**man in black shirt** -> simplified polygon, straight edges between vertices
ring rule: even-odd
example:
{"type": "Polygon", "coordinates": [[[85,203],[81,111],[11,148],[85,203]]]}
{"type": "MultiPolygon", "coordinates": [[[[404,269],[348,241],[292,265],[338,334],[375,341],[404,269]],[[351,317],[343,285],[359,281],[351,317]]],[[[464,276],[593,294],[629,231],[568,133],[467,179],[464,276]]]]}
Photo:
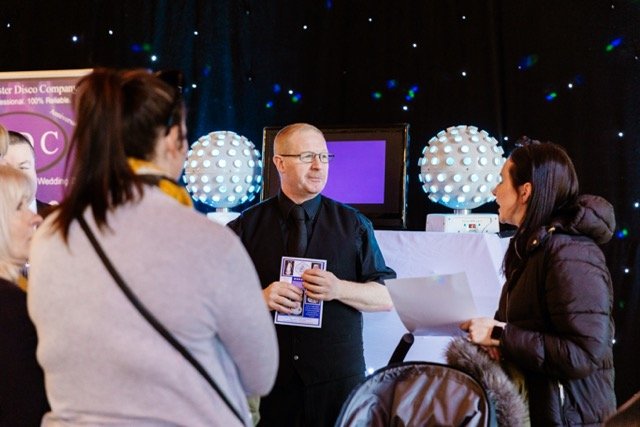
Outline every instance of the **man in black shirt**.
{"type": "Polygon", "coordinates": [[[322,259],[327,261],[327,270],[307,269],[302,276],[308,298],[324,301],[322,327],[317,329],[276,324],[280,350],[280,364],[275,386],[269,395],[263,398],[260,405],[261,426],[332,426],[350,390],[363,380],[365,371],[362,335],[362,311],[389,311],[393,306],[383,280],[396,277],[394,270],[387,267],[375,238],[371,222],[355,209],[320,195],[326,184],[331,156],[322,132],[311,124],[298,123],[282,128],[275,139],[273,161],[279,173],[281,186],[279,194],[248,209],[229,225],[241,238],[254,263],[262,284],[264,300],[271,310],[290,315],[302,302],[302,291],[290,283],[279,281],[282,255],[322,259]],[[291,244],[295,234],[296,220],[302,222],[302,243],[291,244]]]}

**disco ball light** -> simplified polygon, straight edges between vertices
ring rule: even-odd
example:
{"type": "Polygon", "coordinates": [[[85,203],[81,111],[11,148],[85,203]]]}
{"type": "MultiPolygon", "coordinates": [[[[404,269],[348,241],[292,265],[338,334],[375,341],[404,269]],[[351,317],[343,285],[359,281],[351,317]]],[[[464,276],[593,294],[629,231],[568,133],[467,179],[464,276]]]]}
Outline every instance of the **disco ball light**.
{"type": "Polygon", "coordinates": [[[439,203],[460,213],[466,212],[496,199],[491,192],[500,180],[500,171],[505,161],[503,148],[497,145],[497,141],[485,131],[472,126],[461,125],[448,128],[429,140],[428,145],[424,147],[418,163],[421,169],[419,177],[423,189],[431,201],[439,203]]]}
{"type": "Polygon", "coordinates": [[[226,210],[240,205],[254,199],[261,189],[263,166],[260,153],[252,142],[245,137],[230,131],[216,131],[200,137],[191,147],[188,153],[185,168],[184,178],[187,189],[191,194],[193,199],[220,210],[226,210]]]}

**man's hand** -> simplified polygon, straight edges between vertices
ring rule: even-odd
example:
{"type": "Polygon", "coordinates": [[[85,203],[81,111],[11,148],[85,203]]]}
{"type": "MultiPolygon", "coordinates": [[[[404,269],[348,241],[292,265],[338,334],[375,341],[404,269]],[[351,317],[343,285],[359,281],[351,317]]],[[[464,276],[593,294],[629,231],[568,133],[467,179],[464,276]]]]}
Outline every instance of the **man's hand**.
{"type": "Polygon", "coordinates": [[[393,306],[390,296],[386,287],[376,282],[372,282],[358,283],[339,279],[331,272],[315,268],[306,270],[302,275],[303,285],[307,293],[308,297],[318,300],[327,301],[337,300],[358,310],[366,312],[385,311],[391,310],[393,306]]]}
{"type": "Polygon", "coordinates": [[[309,297],[317,300],[328,301],[341,298],[340,291],[342,290],[341,285],[341,280],[336,277],[333,273],[315,268],[313,269],[307,269],[302,275],[303,285],[306,290],[309,297]]]}
{"type": "Polygon", "coordinates": [[[287,282],[275,281],[263,290],[263,297],[269,309],[277,311],[284,314],[291,314],[294,308],[295,309],[301,306],[303,291],[299,288],[287,282]]]}

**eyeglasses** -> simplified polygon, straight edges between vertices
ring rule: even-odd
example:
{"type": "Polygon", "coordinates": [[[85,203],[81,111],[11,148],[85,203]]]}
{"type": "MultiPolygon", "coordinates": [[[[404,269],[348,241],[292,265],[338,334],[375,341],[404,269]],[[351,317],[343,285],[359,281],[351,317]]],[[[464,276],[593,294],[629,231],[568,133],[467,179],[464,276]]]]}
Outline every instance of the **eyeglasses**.
{"type": "Polygon", "coordinates": [[[537,140],[532,139],[527,136],[522,136],[516,141],[515,146],[516,148],[520,148],[525,147],[532,145],[536,145],[541,144],[541,142],[537,140]]]}
{"type": "Polygon", "coordinates": [[[177,90],[180,96],[183,92],[184,80],[184,75],[180,70],[170,69],[168,70],[161,70],[154,73],[155,76],[177,90]]]}
{"type": "Polygon", "coordinates": [[[334,158],[334,154],[328,153],[303,152],[298,154],[280,154],[277,156],[286,157],[298,157],[301,162],[306,163],[312,163],[316,156],[317,156],[321,163],[328,163],[334,158]]]}
{"type": "Polygon", "coordinates": [[[166,134],[168,135],[171,127],[177,124],[177,112],[183,100],[182,98],[184,82],[184,76],[182,72],[178,70],[161,70],[154,73],[155,76],[176,90],[175,96],[169,116],[166,122],[166,134]]]}

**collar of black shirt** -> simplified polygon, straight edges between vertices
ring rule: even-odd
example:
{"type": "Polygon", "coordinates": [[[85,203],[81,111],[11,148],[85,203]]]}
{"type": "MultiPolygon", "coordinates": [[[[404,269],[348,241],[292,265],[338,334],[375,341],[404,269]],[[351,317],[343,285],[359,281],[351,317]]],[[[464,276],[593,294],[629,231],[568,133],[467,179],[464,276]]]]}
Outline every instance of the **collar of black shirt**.
{"type": "MultiPolygon", "coordinates": [[[[314,219],[318,212],[320,206],[321,200],[321,195],[318,194],[317,196],[313,198],[302,203],[301,205],[305,211],[308,219],[314,219]]],[[[278,196],[278,205],[283,219],[288,218],[289,213],[295,204],[292,200],[291,200],[281,191],[279,191],[278,196]]]]}

